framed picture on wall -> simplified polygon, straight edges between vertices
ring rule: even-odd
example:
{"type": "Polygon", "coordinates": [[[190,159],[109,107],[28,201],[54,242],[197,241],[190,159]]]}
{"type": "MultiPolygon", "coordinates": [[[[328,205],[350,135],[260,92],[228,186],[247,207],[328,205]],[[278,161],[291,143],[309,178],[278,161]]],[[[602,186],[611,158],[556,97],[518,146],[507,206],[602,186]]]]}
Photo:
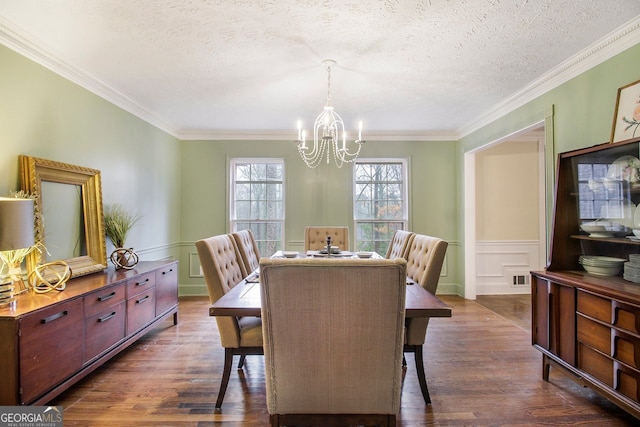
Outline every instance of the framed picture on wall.
{"type": "Polygon", "coordinates": [[[640,137],[640,80],[629,84],[618,89],[618,91],[611,137],[611,142],[613,143],[640,137]]]}

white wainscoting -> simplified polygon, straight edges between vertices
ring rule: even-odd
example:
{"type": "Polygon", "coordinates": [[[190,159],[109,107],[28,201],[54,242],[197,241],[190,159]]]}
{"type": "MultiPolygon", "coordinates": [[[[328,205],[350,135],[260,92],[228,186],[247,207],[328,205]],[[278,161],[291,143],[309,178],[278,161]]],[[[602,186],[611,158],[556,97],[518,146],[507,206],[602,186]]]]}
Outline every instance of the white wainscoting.
{"type": "Polygon", "coordinates": [[[540,259],[544,259],[541,255],[540,241],[476,241],[476,254],[477,272],[476,277],[477,295],[516,294],[527,294],[531,293],[530,276],[530,271],[543,269],[540,259]]]}

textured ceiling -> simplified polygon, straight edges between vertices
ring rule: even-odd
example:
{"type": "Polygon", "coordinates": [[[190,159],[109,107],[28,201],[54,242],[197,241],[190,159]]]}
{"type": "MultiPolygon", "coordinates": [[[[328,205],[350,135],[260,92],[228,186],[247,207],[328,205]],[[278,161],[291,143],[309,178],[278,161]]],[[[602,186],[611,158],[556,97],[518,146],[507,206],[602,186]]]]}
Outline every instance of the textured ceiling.
{"type": "Polygon", "coordinates": [[[333,104],[349,130],[362,118],[366,131],[456,135],[491,109],[582,51],[639,19],[640,0],[425,0],[421,1],[215,0],[0,0],[0,29],[5,45],[15,44],[44,57],[57,68],[67,70],[81,82],[173,134],[182,137],[249,132],[293,132],[298,118],[310,127],[326,101],[326,69],[321,65],[322,59],[335,59],[331,85],[333,104]]]}

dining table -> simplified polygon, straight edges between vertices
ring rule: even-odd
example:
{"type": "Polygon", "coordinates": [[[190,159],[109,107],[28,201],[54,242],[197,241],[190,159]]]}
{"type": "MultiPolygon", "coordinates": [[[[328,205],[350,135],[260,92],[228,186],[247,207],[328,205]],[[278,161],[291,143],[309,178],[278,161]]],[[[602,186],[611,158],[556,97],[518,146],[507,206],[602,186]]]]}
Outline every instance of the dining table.
{"type": "MultiPolygon", "coordinates": [[[[238,317],[249,316],[261,317],[261,296],[258,270],[256,270],[232,288],[209,308],[209,316],[234,316],[238,317]]],[[[451,317],[451,307],[419,285],[411,280],[407,279],[405,306],[405,317],[412,318],[451,317]]],[[[341,257],[358,257],[355,253],[351,254],[345,253],[341,257]]],[[[379,254],[372,253],[371,259],[382,258],[379,254]]],[[[283,257],[281,252],[277,252],[272,256],[278,258],[283,257]]],[[[314,253],[302,254],[297,256],[314,256],[314,253]]]]}

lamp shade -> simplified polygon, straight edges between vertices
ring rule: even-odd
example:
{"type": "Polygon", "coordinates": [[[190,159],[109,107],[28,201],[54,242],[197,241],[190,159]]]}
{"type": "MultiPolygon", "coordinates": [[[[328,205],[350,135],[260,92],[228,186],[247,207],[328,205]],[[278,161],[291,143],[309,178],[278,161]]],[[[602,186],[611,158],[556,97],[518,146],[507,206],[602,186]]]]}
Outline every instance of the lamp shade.
{"type": "Polygon", "coordinates": [[[10,198],[0,197],[0,251],[14,250],[28,248],[34,245],[34,201],[31,199],[10,198]]]}

